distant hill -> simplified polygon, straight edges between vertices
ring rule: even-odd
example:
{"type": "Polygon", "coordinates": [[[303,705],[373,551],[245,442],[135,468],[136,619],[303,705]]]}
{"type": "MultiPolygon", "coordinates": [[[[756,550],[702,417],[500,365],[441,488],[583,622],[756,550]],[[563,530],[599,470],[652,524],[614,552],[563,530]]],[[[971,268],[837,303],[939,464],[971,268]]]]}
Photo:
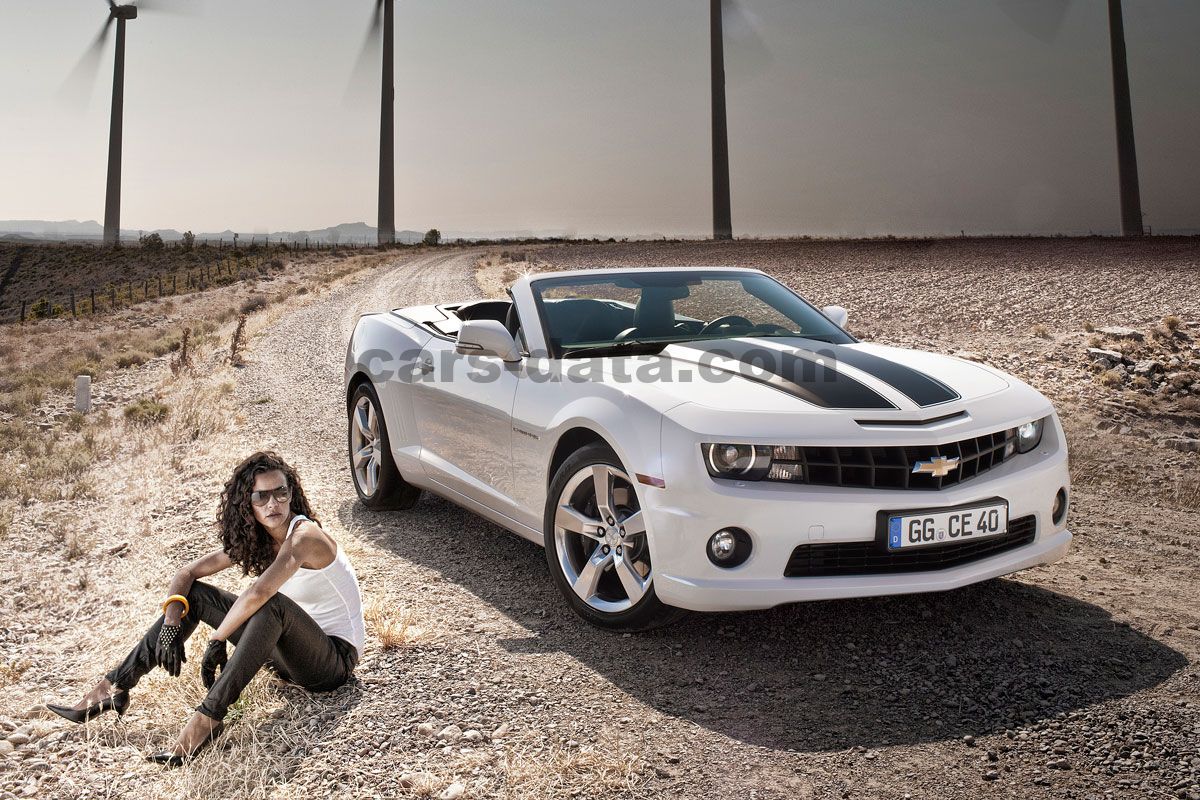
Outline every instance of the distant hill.
{"type": "MultiPolygon", "coordinates": [[[[17,241],[100,241],[103,237],[103,226],[95,220],[82,221],[0,220],[0,240],[17,241]]],[[[308,230],[264,232],[236,232],[239,242],[261,241],[268,236],[271,241],[302,242],[307,239],[311,242],[369,244],[376,243],[376,228],[363,222],[352,222],[319,229],[308,230]]],[[[481,232],[443,230],[443,241],[554,238],[572,238],[569,232],[558,230],[520,230],[481,232]]],[[[166,241],[176,241],[182,238],[182,232],[175,229],[139,230],[122,228],[121,236],[122,241],[136,241],[140,234],[156,232],[166,241]]],[[[197,240],[232,242],[235,231],[227,229],[219,232],[194,231],[197,240]]],[[[396,241],[407,244],[420,243],[425,232],[405,229],[396,231],[396,241]]]]}
{"type": "MultiPolygon", "coordinates": [[[[197,240],[232,241],[236,233],[240,242],[261,241],[268,236],[271,241],[300,242],[305,241],[327,243],[375,243],[377,229],[361,221],[312,230],[261,232],[238,232],[228,229],[218,232],[194,231],[197,240]]],[[[87,241],[103,239],[103,226],[96,221],[0,220],[0,238],[13,240],[87,241]]],[[[182,239],[182,232],[174,229],[138,230],[122,228],[121,240],[136,241],[142,233],[158,233],[166,242],[182,239]]],[[[404,243],[417,243],[423,239],[424,232],[401,230],[396,233],[397,241],[404,243]]]]}

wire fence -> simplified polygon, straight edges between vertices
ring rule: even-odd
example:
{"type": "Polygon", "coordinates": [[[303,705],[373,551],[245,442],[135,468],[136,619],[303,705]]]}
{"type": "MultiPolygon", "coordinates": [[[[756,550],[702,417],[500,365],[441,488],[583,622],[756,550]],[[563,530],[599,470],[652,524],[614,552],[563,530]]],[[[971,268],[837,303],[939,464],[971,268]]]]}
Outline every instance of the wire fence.
{"type": "MultiPolygon", "coordinates": [[[[191,247],[230,251],[228,256],[218,258],[211,263],[190,267],[163,270],[141,278],[116,280],[90,286],[68,288],[41,293],[36,300],[23,300],[0,306],[0,323],[22,323],[28,320],[67,316],[76,317],[108,313],[154,299],[179,295],[259,277],[270,272],[270,262],[287,253],[368,249],[377,246],[372,242],[325,242],[305,240],[269,241],[264,237],[263,241],[246,243],[233,240],[196,240],[191,247]]],[[[181,242],[163,242],[163,249],[181,249],[186,246],[181,242]]]]}

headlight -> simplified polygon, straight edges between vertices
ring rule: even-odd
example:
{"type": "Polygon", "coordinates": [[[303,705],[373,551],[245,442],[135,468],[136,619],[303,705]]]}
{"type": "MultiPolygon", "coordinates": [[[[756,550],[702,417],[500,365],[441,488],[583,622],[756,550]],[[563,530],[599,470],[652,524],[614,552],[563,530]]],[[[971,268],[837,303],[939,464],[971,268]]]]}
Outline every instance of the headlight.
{"type": "Polygon", "coordinates": [[[764,477],[770,468],[772,447],[771,446],[724,443],[705,443],[701,445],[706,466],[711,476],[729,479],[758,480],[764,477]]]}
{"type": "Polygon", "coordinates": [[[1022,453],[1026,453],[1036,448],[1040,443],[1044,429],[1045,418],[1043,418],[1022,424],[1017,430],[1017,434],[1016,443],[1018,452],[1022,453]]]}

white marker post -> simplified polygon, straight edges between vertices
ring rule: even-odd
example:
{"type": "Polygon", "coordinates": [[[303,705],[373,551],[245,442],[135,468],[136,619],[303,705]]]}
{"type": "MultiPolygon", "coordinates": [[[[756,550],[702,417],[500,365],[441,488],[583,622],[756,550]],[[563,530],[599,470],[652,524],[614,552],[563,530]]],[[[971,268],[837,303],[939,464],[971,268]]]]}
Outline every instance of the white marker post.
{"type": "Polygon", "coordinates": [[[91,375],[77,375],[75,389],[75,400],[74,407],[75,411],[85,413],[90,413],[92,409],[91,396],[91,375]]]}

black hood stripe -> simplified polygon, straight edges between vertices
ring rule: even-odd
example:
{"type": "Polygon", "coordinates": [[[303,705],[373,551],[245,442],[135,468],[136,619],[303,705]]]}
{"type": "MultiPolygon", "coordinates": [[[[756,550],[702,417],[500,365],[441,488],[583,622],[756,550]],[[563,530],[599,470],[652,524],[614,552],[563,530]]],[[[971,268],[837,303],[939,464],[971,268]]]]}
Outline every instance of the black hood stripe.
{"type": "Polygon", "coordinates": [[[750,342],[719,340],[701,347],[690,344],[673,345],[662,354],[684,361],[738,374],[750,380],[765,384],[823,408],[852,409],[897,409],[895,405],[867,386],[827,365],[816,364],[812,353],[768,349],[750,342]],[[718,367],[710,360],[714,355],[734,360],[734,364],[718,367]]]}
{"type": "MultiPolygon", "coordinates": [[[[923,408],[959,399],[960,395],[941,382],[919,371],[887,359],[845,345],[818,343],[818,349],[809,349],[814,340],[775,338],[784,348],[778,349],[748,340],[718,340],[710,342],[673,345],[671,351],[694,351],[698,358],[721,356],[737,361],[737,365],[729,368],[746,378],[770,385],[821,407],[847,409],[897,409],[895,405],[869,387],[838,370],[837,363],[845,363],[884,382],[923,408]]],[[[702,363],[711,366],[711,360],[705,359],[702,363]]]]}
{"type": "Polygon", "coordinates": [[[890,360],[845,345],[830,345],[836,359],[863,371],[888,384],[908,397],[919,406],[926,407],[960,399],[959,394],[941,382],[924,373],[890,360]]]}

